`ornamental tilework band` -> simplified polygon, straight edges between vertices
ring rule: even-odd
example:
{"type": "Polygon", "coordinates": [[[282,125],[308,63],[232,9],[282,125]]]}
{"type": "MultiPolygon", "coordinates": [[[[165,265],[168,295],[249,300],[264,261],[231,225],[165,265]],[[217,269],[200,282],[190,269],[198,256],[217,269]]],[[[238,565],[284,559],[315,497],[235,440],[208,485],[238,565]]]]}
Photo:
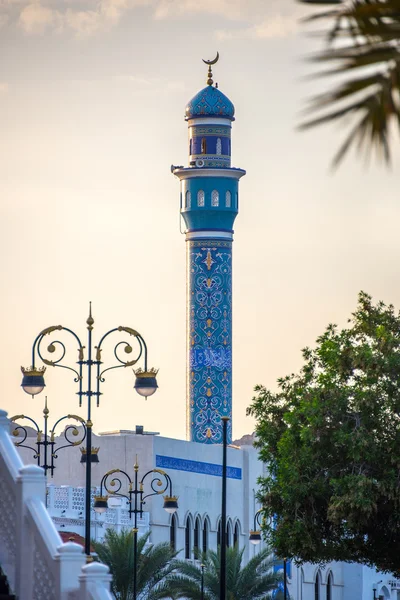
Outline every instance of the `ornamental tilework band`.
{"type": "MultiPolygon", "coordinates": [[[[173,457],[161,455],[156,455],[156,467],[183,471],[201,474],[205,474],[213,476],[222,477],[222,465],[173,457]]],[[[233,479],[242,480],[242,469],[238,467],[227,466],[227,477],[233,479]]]]}
{"type": "MultiPolygon", "coordinates": [[[[187,250],[188,254],[188,332],[189,336],[188,353],[188,422],[189,436],[192,441],[204,443],[222,443],[222,415],[231,417],[232,411],[232,251],[232,242],[209,239],[200,241],[189,241],[187,250]]],[[[231,443],[231,422],[228,422],[228,443],[231,443]]]]}

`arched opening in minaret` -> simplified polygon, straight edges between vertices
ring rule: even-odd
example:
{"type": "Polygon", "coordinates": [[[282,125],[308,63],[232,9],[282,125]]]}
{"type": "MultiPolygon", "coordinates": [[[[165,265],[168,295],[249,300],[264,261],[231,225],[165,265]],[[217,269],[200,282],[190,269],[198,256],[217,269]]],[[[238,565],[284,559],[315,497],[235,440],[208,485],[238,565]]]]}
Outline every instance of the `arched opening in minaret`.
{"type": "Polygon", "coordinates": [[[185,206],[186,208],[190,208],[191,206],[191,193],[188,189],[186,192],[186,199],[185,206]]]}
{"type": "Polygon", "coordinates": [[[202,154],[206,154],[207,152],[207,142],[206,138],[202,138],[201,143],[201,152],[202,154]]]}
{"type": "Polygon", "coordinates": [[[217,155],[221,155],[222,153],[222,143],[221,138],[217,138],[216,147],[216,153],[217,155]]]}
{"type": "Polygon", "coordinates": [[[211,199],[211,203],[212,207],[218,207],[219,205],[219,194],[217,190],[213,190],[212,192],[211,199]]]}
{"type": "Polygon", "coordinates": [[[203,190],[199,190],[197,194],[197,205],[200,207],[204,207],[205,205],[205,194],[203,190]]]}
{"type": "Polygon", "coordinates": [[[228,208],[232,207],[231,206],[231,193],[228,189],[228,191],[226,191],[225,200],[225,206],[228,208]]]}

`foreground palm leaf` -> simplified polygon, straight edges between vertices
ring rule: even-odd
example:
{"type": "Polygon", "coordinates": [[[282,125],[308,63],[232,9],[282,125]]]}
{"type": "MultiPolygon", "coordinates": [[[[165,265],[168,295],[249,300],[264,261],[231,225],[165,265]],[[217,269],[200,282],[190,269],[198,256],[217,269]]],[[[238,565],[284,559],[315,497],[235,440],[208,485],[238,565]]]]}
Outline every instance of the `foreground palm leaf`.
{"type": "MultiPolygon", "coordinates": [[[[272,598],[272,594],[282,579],[282,575],[273,572],[273,561],[269,548],[257,553],[243,568],[242,563],[244,548],[241,550],[236,546],[227,549],[226,560],[226,596],[228,600],[258,600],[272,598]]],[[[201,568],[199,564],[194,564],[184,561],[177,561],[176,566],[177,574],[171,576],[170,585],[174,592],[176,598],[184,598],[188,600],[201,600],[201,568]]],[[[202,558],[204,565],[204,600],[220,600],[220,552],[209,550],[202,558]]]]}
{"type": "MultiPolygon", "coordinates": [[[[328,19],[333,23],[328,35],[330,47],[313,58],[315,62],[329,65],[322,75],[345,75],[345,79],[329,92],[319,95],[311,99],[307,111],[318,115],[300,125],[303,130],[321,124],[353,117],[356,121],[334,158],[334,165],[338,165],[351,146],[356,146],[358,151],[362,151],[368,156],[373,147],[388,164],[390,160],[390,136],[395,126],[400,127],[400,0],[349,0],[338,7],[314,16],[307,20],[328,19]]],[[[312,3],[331,4],[338,2],[316,0],[312,3]]]]}
{"type": "MultiPolygon", "coordinates": [[[[150,532],[138,539],[137,550],[138,560],[137,583],[137,599],[158,600],[173,597],[168,582],[168,577],[175,567],[174,560],[177,554],[171,547],[169,543],[153,544],[146,545],[150,532]]],[[[111,588],[114,595],[118,600],[129,600],[133,598],[134,549],[134,542],[133,531],[125,530],[120,533],[108,528],[102,542],[91,542],[101,561],[109,566],[112,577],[112,583],[111,588]]]]}

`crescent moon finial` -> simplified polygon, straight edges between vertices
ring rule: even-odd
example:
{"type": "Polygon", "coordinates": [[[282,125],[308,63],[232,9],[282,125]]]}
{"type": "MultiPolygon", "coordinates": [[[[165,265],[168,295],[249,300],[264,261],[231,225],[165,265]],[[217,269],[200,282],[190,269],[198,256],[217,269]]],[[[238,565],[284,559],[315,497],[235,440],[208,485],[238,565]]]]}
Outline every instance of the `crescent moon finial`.
{"type": "Polygon", "coordinates": [[[202,59],[204,63],[208,65],[208,71],[207,84],[211,86],[213,83],[212,75],[212,71],[211,66],[215,64],[216,64],[219,59],[219,53],[218,51],[216,57],[212,60],[206,60],[202,59]]]}
{"type": "Polygon", "coordinates": [[[218,62],[219,58],[219,53],[217,50],[217,54],[216,57],[212,60],[206,60],[202,59],[204,63],[210,66],[216,64],[218,62]]]}

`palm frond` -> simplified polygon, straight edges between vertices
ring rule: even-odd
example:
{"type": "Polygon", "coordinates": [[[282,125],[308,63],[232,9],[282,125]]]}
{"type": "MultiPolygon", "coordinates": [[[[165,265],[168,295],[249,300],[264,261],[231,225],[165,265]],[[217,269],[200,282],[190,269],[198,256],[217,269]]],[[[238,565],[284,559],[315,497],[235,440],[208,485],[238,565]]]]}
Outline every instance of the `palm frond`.
{"type": "Polygon", "coordinates": [[[313,118],[302,123],[299,129],[305,129],[343,119],[351,115],[355,117],[360,116],[336,154],[333,163],[336,167],[353,145],[367,155],[374,148],[385,163],[390,163],[390,143],[392,126],[400,125],[400,0],[349,0],[338,9],[314,16],[314,19],[326,18],[334,21],[328,35],[329,48],[318,53],[312,60],[317,63],[337,62],[336,66],[315,76],[343,75],[347,78],[330,91],[316,96],[309,101],[306,111],[317,115],[313,118]],[[333,45],[336,40],[340,41],[340,46],[333,45]]]}

